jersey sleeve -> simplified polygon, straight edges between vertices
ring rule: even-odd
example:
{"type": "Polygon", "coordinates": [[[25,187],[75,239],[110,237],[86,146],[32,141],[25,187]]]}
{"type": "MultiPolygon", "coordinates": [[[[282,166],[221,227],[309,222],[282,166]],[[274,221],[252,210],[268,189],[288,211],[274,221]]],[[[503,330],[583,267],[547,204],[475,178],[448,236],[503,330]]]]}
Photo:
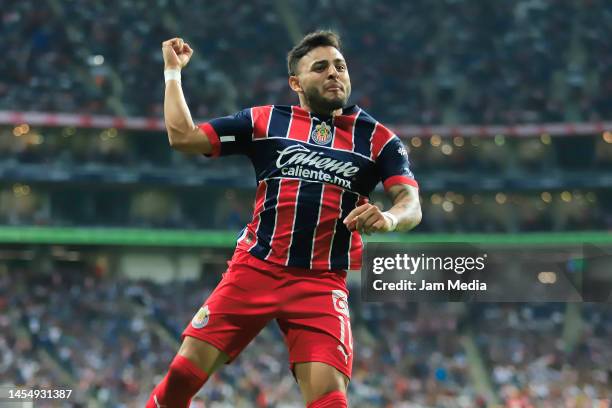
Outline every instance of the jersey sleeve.
{"type": "Polygon", "coordinates": [[[212,152],[206,156],[215,157],[236,154],[243,154],[248,155],[252,141],[253,129],[251,117],[251,109],[244,109],[232,115],[213,119],[207,122],[200,124],[199,128],[204,131],[209,138],[212,148],[212,152]]]}
{"type": "Polygon", "coordinates": [[[410,164],[407,150],[401,141],[397,136],[393,135],[384,146],[377,158],[376,162],[381,180],[386,191],[395,184],[407,184],[418,188],[418,184],[410,168],[410,164]]]}

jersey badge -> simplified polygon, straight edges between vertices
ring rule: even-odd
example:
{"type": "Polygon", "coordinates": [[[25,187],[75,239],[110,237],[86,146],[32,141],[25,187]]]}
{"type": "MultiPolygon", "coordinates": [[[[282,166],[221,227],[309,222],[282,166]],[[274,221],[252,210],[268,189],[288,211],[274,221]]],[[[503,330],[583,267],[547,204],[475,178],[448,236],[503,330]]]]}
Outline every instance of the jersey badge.
{"type": "Polygon", "coordinates": [[[311,136],[314,142],[319,145],[324,145],[328,144],[331,140],[332,136],[331,126],[324,122],[318,124],[312,132],[311,136]]]}
{"type": "Polygon", "coordinates": [[[204,305],[206,306],[200,308],[193,318],[191,323],[194,328],[196,329],[200,329],[206,326],[209,320],[210,314],[209,310],[208,305],[204,305]]]}

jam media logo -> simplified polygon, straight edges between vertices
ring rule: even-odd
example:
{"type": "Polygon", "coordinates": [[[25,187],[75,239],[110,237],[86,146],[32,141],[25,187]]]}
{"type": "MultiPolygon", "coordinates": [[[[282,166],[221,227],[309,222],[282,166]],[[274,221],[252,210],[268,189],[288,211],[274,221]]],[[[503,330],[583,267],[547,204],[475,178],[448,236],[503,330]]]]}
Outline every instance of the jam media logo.
{"type": "Polygon", "coordinates": [[[210,317],[210,313],[208,305],[204,305],[206,306],[200,308],[193,318],[191,323],[194,328],[196,329],[200,329],[206,326],[208,322],[210,317]]]}
{"type": "Polygon", "coordinates": [[[332,136],[331,126],[324,122],[318,124],[312,132],[311,137],[316,144],[320,145],[324,145],[328,144],[331,140],[332,136]]]}

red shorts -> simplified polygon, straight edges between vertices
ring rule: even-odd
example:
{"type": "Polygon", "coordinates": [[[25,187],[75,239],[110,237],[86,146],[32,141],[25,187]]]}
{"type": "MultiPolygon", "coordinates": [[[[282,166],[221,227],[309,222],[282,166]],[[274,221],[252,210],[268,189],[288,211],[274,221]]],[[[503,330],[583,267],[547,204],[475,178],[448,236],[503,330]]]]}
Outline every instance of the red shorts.
{"type": "Polygon", "coordinates": [[[234,359],[266,325],[272,318],[276,320],[282,332],[289,351],[289,357],[292,371],[295,363],[304,362],[321,362],[331,365],[350,378],[353,359],[353,344],[347,300],[346,271],[318,271],[277,265],[257,258],[243,250],[237,249],[221,281],[183,332],[183,336],[190,336],[207,342],[230,356],[230,361],[234,359]]]}

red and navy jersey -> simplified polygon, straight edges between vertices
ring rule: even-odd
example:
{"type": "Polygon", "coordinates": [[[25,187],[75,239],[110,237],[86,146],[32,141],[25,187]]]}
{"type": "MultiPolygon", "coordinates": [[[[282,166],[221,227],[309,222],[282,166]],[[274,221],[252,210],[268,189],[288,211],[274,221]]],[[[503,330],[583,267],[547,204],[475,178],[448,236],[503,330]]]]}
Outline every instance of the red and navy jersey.
{"type": "Polygon", "coordinates": [[[359,232],[350,232],[343,223],[344,218],[356,207],[365,203],[377,184],[382,181],[386,189],[395,184],[402,183],[418,186],[410,169],[407,151],[398,137],[356,105],[345,108],[339,116],[327,117],[308,112],[300,107],[271,105],[249,108],[230,116],[214,119],[199,126],[208,135],[212,145],[212,157],[242,153],[251,159],[255,169],[257,186],[253,218],[240,235],[237,245],[257,257],[277,264],[315,269],[361,269],[362,241],[359,232]]]}

